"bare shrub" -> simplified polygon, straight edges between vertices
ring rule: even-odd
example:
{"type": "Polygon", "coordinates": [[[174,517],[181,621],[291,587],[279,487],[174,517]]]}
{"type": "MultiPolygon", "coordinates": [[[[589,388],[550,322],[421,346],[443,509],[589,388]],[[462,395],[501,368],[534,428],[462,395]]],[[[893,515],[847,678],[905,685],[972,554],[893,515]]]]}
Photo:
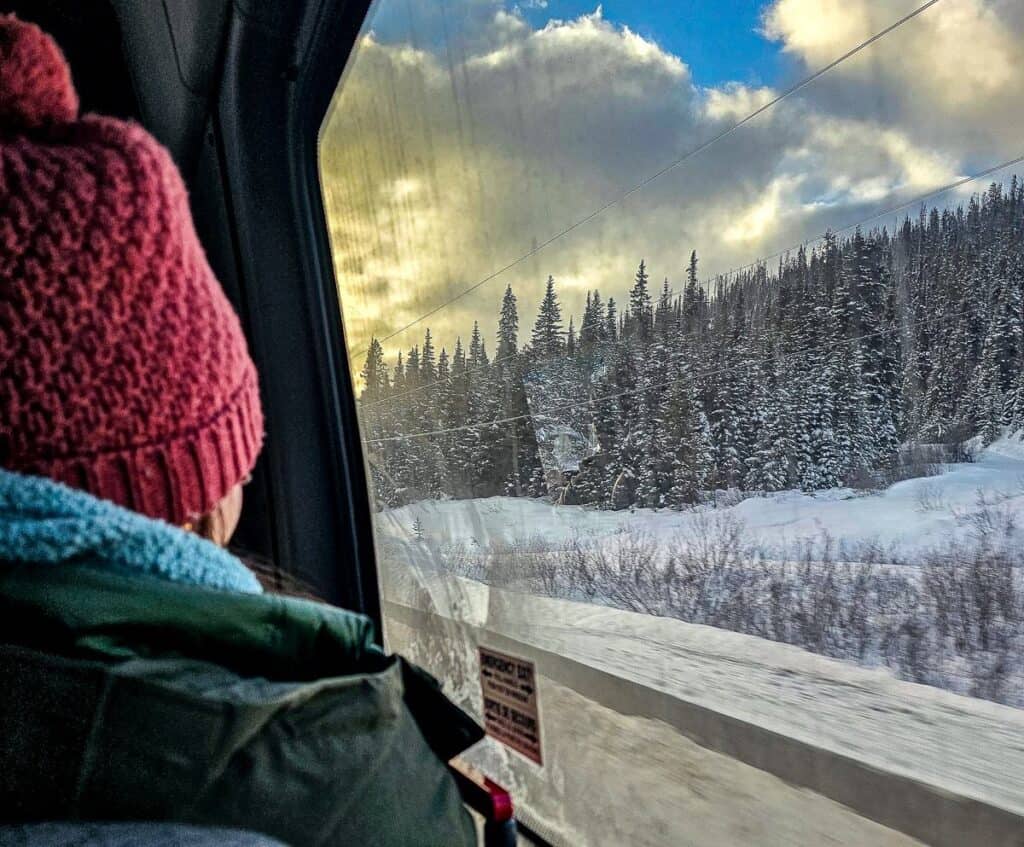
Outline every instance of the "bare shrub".
{"type": "Polygon", "coordinates": [[[597,599],[600,592],[600,582],[601,572],[594,561],[592,547],[584,543],[577,535],[563,545],[562,555],[569,588],[568,599],[580,599],[591,602],[597,599]]]}
{"type": "Polygon", "coordinates": [[[624,609],[655,615],[665,614],[670,598],[671,578],[661,566],[658,547],[653,538],[641,532],[629,530],[618,533],[611,541],[583,543],[578,538],[570,542],[566,549],[572,576],[579,581],[575,584],[588,598],[624,609]]]}
{"type": "Polygon", "coordinates": [[[953,542],[941,550],[931,551],[925,558],[922,581],[933,615],[940,651],[958,659],[947,686],[976,696],[1006,702],[1010,675],[1020,672],[1021,651],[1024,646],[1024,592],[1021,585],[1022,559],[1012,512],[980,492],[975,509],[958,517],[969,529],[968,540],[953,542]]]}
{"type": "Polygon", "coordinates": [[[968,463],[974,461],[977,439],[973,438],[973,426],[965,421],[945,428],[941,431],[934,433],[938,438],[938,443],[923,445],[917,447],[936,448],[941,449],[945,458],[938,460],[953,463],[968,463]]]}
{"type": "Polygon", "coordinates": [[[936,511],[945,511],[948,507],[942,488],[936,483],[924,483],[917,488],[915,494],[915,502],[917,510],[921,512],[936,511]]]}
{"type": "Polygon", "coordinates": [[[437,552],[453,572],[495,585],[549,596],[605,604],[633,612],[672,617],[792,644],[819,654],[867,665],[885,665],[901,678],[1014,705],[1024,705],[1024,561],[1011,512],[989,495],[980,495],[975,506],[957,516],[966,533],[963,538],[924,555],[921,565],[902,563],[893,551],[869,542],[838,545],[826,533],[780,553],[751,542],[741,521],[725,512],[701,512],[666,544],[634,528],[597,539],[572,538],[556,546],[535,537],[496,542],[488,550],[471,545],[451,545],[437,552]]]}
{"type": "Polygon", "coordinates": [[[993,492],[978,488],[976,492],[975,504],[970,509],[955,509],[953,513],[956,520],[967,528],[980,545],[987,546],[1000,541],[1005,544],[1016,532],[1016,517],[1013,510],[1006,505],[1005,501],[1011,497],[1000,492],[993,492]]]}
{"type": "Polygon", "coordinates": [[[942,475],[944,471],[943,464],[962,460],[963,451],[957,446],[943,443],[933,444],[910,443],[903,446],[884,466],[868,468],[863,467],[855,469],[848,474],[844,481],[846,486],[857,491],[879,491],[905,480],[942,475]]]}
{"type": "Polygon", "coordinates": [[[540,536],[526,536],[508,540],[501,538],[492,542],[486,561],[487,576],[485,581],[495,586],[550,594],[554,593],[552,568],[556,566],[548,560],[554,548],[540,536]]]}
{"type": "Polygon", "coordinates": [[[730,628],[738,627],[745,607],[749,605],[743,593],[744,579],[737,573],[743,560],[744,530],[743,523],[729,513],[703,512],[698,514],[685,530],[673,537],[667,549],[665,567],[671,578],[671,586],[667,592],[670,601],[668,613],[685,620],[730,628]]]}
{"type": "Polygon", "coordinates": [[[943,471],[942,465],[937,463],[916,461],[898,461],[890,466],[882,468],[861,468],[850,473],[844,482],[848,487],[857,491],[878,491],[886,489],[899,482],[907,480],[941,475],[943,471]]]}
{"type": "Polygon", "coordinates": [[[717,489],[712,492],[711,499],[717,509],[722,509],[732,507],[757,494],[756,493],[736,488],[730,488],[726,489],[717,489]]]}
{"type": "Polygon", "coordinates": [[[883,471],[869,468],[858,468],[846,474],[843,480],[843,484],[847,487],[856,491],[868,492],[880,490],[885,487],[885,482],[883,478],[883,471]]]}
{"type": "Polygon", "coordinates": [[[459,542],[437,546],[435,559],[443,564],[444,569],[457,575],[483,582],[486,576],[486,557],[475,543],[469,544],[459,542]]]}

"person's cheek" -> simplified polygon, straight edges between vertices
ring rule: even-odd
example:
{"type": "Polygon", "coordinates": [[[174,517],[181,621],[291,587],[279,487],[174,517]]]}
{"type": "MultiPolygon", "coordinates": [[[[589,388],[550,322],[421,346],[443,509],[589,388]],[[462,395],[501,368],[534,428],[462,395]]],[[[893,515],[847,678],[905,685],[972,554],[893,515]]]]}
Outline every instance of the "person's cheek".
{"type": "Polygon", "coordinates": [[[240,519],[243,501],[242,485],[238,484],[232,489],[222,502],[219,513],[218,542],[223,547],[228,544],[236,529],[240,519]]]}

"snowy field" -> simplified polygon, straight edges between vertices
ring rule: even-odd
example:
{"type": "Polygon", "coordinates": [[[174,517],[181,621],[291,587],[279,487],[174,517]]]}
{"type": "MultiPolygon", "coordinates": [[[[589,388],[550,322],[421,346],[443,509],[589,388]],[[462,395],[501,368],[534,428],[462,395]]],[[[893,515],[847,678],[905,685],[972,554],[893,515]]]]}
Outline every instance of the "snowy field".
{"type": "MultiPolygon", "coordinates": [[[[987,507],[1024,518],[1024,444],[1017,438],[1003,438],[979,453],[975,463],[944,465],[942,475],[906,480],[880,492],[867,493],[850,489],[835,489],[811,494],[789,491],[744,500],[735,505],[714,508],[715,516],[729,515],[741,522],[747,539],[774,550],[794,548],[809,540],[816,543],[826,534],[838,543],[880,545],[900,561],[913,561],[921,553],[970,536],[975,525],[971,518],[987,507]]],[[[540,539],[556,545],[574,537],[597,539],[632,530],[667,539],[693,528],[708,509],[681,512],[668,510],[601,511],[523,498],[497,497],[473,500],[424,501],[378,514],[378,533],[397,542],[413,539],[417,520],[424,540],[439,545],[463,543],[490,549],[496,542],[508,544],[524,538],[540,539]]]]}

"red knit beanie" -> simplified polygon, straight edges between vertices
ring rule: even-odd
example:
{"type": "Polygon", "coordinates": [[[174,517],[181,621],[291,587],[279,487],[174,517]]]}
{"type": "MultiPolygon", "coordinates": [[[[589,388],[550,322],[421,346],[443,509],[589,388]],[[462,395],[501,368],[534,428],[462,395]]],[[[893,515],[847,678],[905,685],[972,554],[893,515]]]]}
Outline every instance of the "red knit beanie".
{"type": "Polygon", "coordinates": [[[167,151],[136,124],[95,116],[78,117],[78,101],[64,57],[52,39],[35,26],[0,16],[0,467],[49,477],[148,515],[177,523],[207,512],[251,471],[261,445],[263,423],[255,371],[238,320],[208,265],[194,230],[183,183],[167,151]]]}

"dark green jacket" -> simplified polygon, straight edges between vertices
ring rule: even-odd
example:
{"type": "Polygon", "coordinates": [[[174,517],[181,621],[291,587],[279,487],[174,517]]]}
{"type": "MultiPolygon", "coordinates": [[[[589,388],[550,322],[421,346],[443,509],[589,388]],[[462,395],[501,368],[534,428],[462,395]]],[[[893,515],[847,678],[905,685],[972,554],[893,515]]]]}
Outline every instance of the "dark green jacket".
{"type": "Polygon", "coordinates": [[[442,695],[433,679],[397,658],[385,656],[373,643],[368,619],[319,604],[277,596],[236,594],[78,566],[0,565],[0,821],[51,819],[166,820],[254,829],[296,845],[474,845],[474,828],[443,763],[480,738],[478,727],[442,695]]]}

